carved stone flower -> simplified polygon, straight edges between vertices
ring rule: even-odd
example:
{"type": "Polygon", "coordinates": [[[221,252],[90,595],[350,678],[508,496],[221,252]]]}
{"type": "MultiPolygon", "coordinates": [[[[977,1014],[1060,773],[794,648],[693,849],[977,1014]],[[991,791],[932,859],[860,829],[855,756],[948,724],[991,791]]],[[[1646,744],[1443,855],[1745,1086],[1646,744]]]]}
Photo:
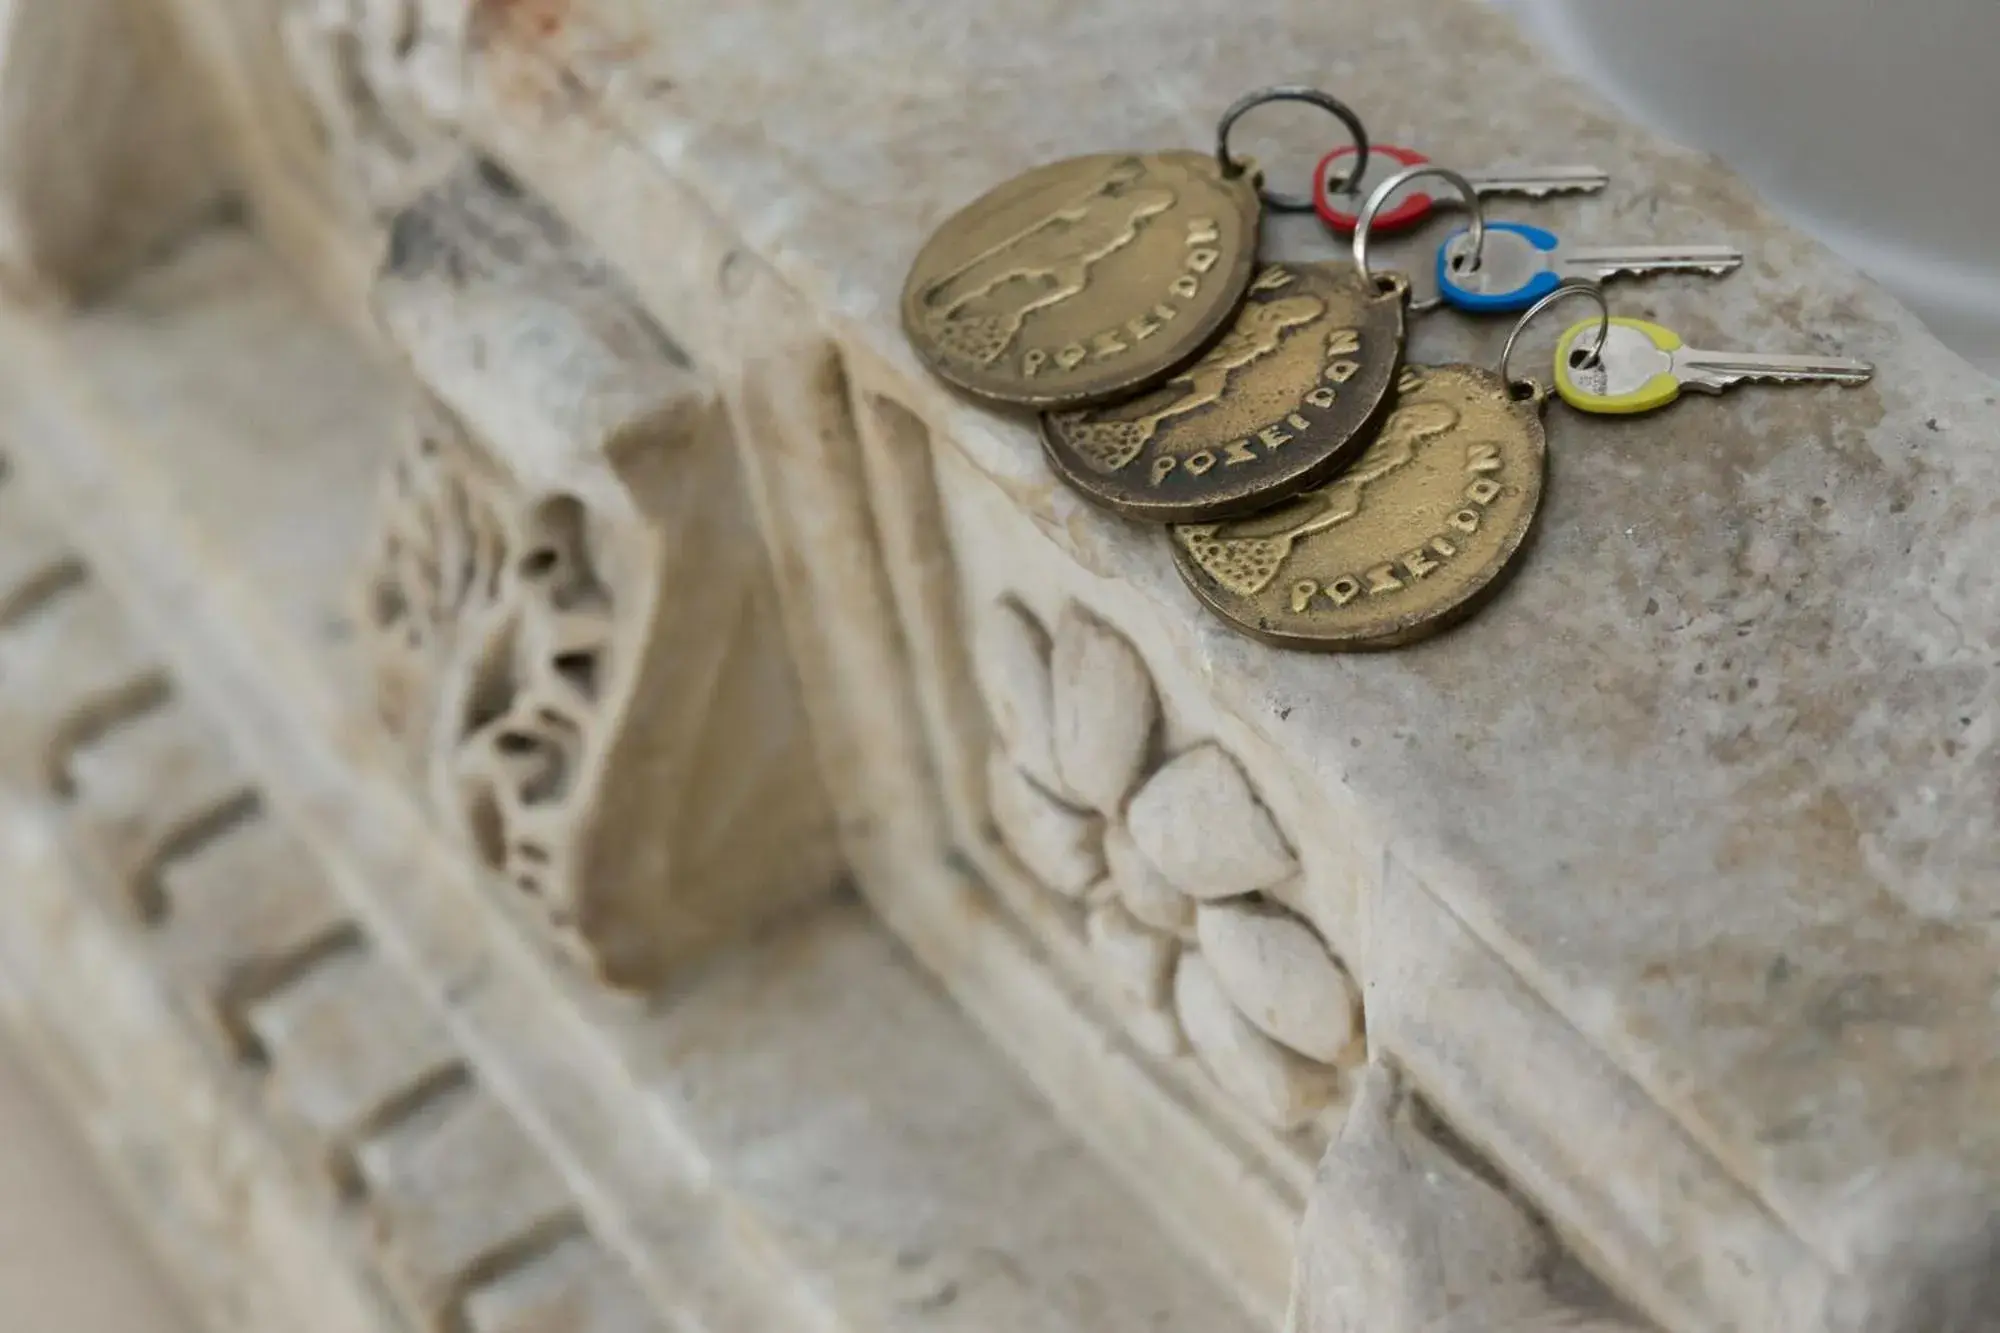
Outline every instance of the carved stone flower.
{"type": "Polygon", "coordinates": [[[1053,634],[1011,598],[995,605],[981,627],[976,658],[997,735],[988,774],[993,819],[1002,840],[1028,873],[1049,891],[1082,904],[1094,984],[1117,1011],[1134,1042],[1167,1059],[1191,1049],[1211,1078],[1253,1115],[1280,1131],[1300,1128],[1327,1107],[1339,1091],[1339,1067],[1361,1057],[1361,1013],[1355,986],[1310,925],[1268,896],[1300,873],[1293,851],[1236,760],[1212,741],[1167,756],[1160,752],[1159,704],[1151,674],[1130,641],[1072,602],[1061,613],[1053,634]]]}

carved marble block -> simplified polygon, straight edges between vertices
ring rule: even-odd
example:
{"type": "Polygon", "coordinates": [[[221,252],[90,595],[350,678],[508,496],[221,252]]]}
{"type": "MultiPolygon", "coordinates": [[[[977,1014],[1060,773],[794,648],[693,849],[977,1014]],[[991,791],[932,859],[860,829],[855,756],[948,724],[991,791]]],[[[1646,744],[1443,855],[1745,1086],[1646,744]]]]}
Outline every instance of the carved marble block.
{"type": "MultiPolygon", "coordinates": [[[[1863,279],[1768,214],[1727,174],[1592,107],[1473,0],[1212,7],[849,0],[819,9],[617,0],[21,0],[0,10],[0,265],[0,435],[0,721],[4,1001],[220,1324],[291,1306],[325,1333],[693,1330],[1108,1333],[1959,1333],[1993,1326],[2000,1249],[1993,860],[1994,391],[1863,279]],[[894,294],[935,222],[1003,177],[1060,155],[1207,143],[1217,112],[1254,84],[1329,82],[1382,135],[1503,162],[1524,143],[1620,166],[1606,195],[1521,206],[1580,234],[1725,234],[1754,256],[1731,281],[1632,287],[1632,309],[1703,338],[1867,356],[1881,378],[1854,392],[1743,392],[1626,423],[1548,413],[1551,472],[1537,544],[1486,613],[1429,645],[1360,659],[1287,654],[1231,634],[1180,585],[1161,532],[1090,508],[1051,477],[1030,423],[972,405],[922,371],[899,332],[894,294]],[[26,107],[83,109],[67,164],[26,107]],[[139,56],[106,33],[171,34],[139,56]]],[[[1442,314],[1412,321],[1411,361],[1491,363],[1506,329],[1442,314]]],[[[1338,258],[1311,219],[1266,221],[1267,257],[1338,258]]],[[[1313,130],[1273,128],[1267,165],[1302,172],[1325,148],[1313,130]]]]}
{"type": "Polygon", "coordinates": [[[658,979],[671,964],[825,891],[837,872],[829,810],[813,777],[788,662],[775,627],[769,566],[753,536],[721,413],[679,351],[560,220],[489,159],[467,161],[393,219],[374,304],[419,386],[409,437],[385,480],[379,528],[362,575],[358,619],[374,653],[378,705],[438,814],[505,891],[525,895],[611,984],[634,987],[658,979]]]}
{"type": "Polygon", "coordinates": [[[1010,597],[993,605],[973,646],[994,725],[995,745],[986,772],[990,816],[1000,843],[1042,892],[1073,906],[1026,905],[1032,919],[1049,921],[1051,947],[1076,951],[1073,967],[1099,991],[1133,1041],[1162,1062],[1191,1051],[1203,1073],[1230,1102],[1266,1128],[1285,1134],[1312,1124],[1340,1100],[1340,1070],[1365,1052],[1360,996],[1349,974],[1308,923],[1281,903],[1296,891],[1298,859],[1233,757],[1210,740],[1167,755],[1154,681],[1131,642],[1073,602],[1062,609],[1053,633],[1010,597]]]}
{"type": "Polygon", "coordinates": [[[381,225],[451,168],[460,150],[452,131],[468,5],[451,0],[286,0],[274,8],[278,35],[291,72],[313,116],[348,203],[363,225],[381,225]]]}
{"type": "Polygon", "coordinates": [[[221,124],[202,88],[202,75],[185,34],[163,7],[148,0],[81,0],[57,5],[33,0],[0,7],[0,186],[0,278],[15,299],[74,297],[92,292],[139,263],[167,237],[196,224],[216,207],[227,183],[217,142],[221,124]]]}
{"type": "Polygon", "coordinates": [[[171,1215],[171,1234],[156,1235],[220,1328],[302,1327],[341,1333],[396,1326],[448,1333],[485,1326],[473,1314],[533,1285],[569,1291],[564,1327],[579,1333],[640,1333],[642,1303],[583,1221],[558,1176],[473,1073],[314,866],[309,850],[268,811],[213,723],[178,690],[114,596],[43,520],[20,480],[0,477],[0,545],[13,559],[0,584],[0,669],[7,681],[0,763],[10,894],[0,917],[9,1009],[31,1034],[65,1052],[66,1093],[92,1105],[87,1124],[137,1171],[139,1194],[171,1215]],[[215,1254],[243,1250],[257,1270],[231,1280],[213,1275],[215,1254]],[[376,1273],[394,1285],[393,1309],[380,1308],[376,1273]],[[80,872],[66,880],[54,869],[66,853],[80,872]]]}

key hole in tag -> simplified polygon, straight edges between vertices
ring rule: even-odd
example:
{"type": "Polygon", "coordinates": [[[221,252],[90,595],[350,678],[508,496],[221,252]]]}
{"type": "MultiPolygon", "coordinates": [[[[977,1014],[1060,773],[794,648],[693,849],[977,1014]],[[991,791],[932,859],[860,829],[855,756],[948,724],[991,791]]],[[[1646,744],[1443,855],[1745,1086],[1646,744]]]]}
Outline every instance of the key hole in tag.
{"type": "Polygon", "coordinates": [[[1572,346],[1568,356],[1568,364],[1572,369],[1581,370],[1593,368],[1599,364],[1601,359],[1599,347],[1585,347],[1579,344],[1572,346]]]}
{"type": "Polygon", "coordinates": [[[1478,272],[1480,267],[1480,259],[1476,254],[1469,256],[1462,252],[1451,255],[1450,266],[1454,272],[1478,272]]]}

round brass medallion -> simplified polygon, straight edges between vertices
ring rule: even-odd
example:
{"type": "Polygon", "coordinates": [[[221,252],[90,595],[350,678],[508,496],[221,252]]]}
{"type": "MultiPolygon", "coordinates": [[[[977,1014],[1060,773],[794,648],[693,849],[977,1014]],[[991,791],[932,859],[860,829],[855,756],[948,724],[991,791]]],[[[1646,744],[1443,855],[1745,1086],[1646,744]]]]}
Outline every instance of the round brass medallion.
{"type": "Polygon", "coordinates": [[[941,377],[975,395],[997,402],[1042,408],[1073,407],[1113,400],[1151,386],[1197,358],[1233,315],[1251,278],[1260,213],[1255,172],[1226,176],[1212,155],[1178,152],[1084,156],[1046,165],[1000,185],[947,220],[926,243],[912,268],[902,299],[903,326],[920,356],[941,377]]]}
{"type": "Polygon", "coordinates": [[[1135,518],[1166,522],[1199,521],[1255,512],[1327,480],[1364,448],[1393,393],[1403,348],[1403,286],[1376,287],[1345,264],[1266,265],[1257,272],[1247,299],[1226,332],[1199,360],[1149,393],[1108,406],[1046,414],[1041,435],[1051,464],[1063,479],[1095,502],[1135,518]]]}
{"type": "Polygon", "coordinates": [[[1282,646],[1330,651],[1399,647],[1435,633],[1471,613],[1495,590],[1530,532],[1541,495],[1546,461],[1541,389],[1517,401],[1496,372],[1466,365],[1406,367],[1393,408],[1362,455],[1334,481],[1267,512],[1231,522],[1179,525],[1172,530],[1173,555],[1185,580],[1205,603],[1245,633],[1282,646]]]}

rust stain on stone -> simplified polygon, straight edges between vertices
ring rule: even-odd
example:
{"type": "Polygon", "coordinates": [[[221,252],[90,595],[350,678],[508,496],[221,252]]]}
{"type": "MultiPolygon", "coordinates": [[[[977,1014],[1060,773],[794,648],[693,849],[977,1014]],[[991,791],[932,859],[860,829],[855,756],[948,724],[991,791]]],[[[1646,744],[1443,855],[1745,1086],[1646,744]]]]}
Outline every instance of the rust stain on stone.
{"type": "Polygon", "coordinates": [[[515,35],[549,39],[560,34],[571,16],[572,0],[477,0],[472,22],[476,31],[507,31],[515,35]]]}

